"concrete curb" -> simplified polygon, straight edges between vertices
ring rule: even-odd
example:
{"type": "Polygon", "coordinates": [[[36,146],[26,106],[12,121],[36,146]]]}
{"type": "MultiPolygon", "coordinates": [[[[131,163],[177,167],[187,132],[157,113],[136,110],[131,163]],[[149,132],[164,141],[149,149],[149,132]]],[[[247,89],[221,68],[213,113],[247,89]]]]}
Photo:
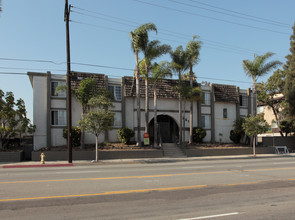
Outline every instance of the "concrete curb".
{"type": "Polygon", "coordinates": [[[3,165],[2,168],[29,168],[44,167],[65,167],[74,166],[74,164],[32,164],[28,165],[3,165]]]}
{"type": "Polygon", "coordinates": [[[46,164],[40,164],[40,162],[20,162],[11,164],[7,164],[0,165],[0,168],[31,168],[54,167],[60,167],[83,166],[107,165],[133,164],[141,164],[164,163],[173,163],[182,162],[197,161],[220,160],[227,160],[250,159],[255,159],[272,158],[295,157],[295,152],[290,154],[267,154],[252,156],[254,155],[243,155],[221,156],[211,156],[195,157],[173,158],[148,158],[126,159],[99,160],[97,164],[90,161],[74,161],[71,164],[66,161],[50,161],[46,164]]]}

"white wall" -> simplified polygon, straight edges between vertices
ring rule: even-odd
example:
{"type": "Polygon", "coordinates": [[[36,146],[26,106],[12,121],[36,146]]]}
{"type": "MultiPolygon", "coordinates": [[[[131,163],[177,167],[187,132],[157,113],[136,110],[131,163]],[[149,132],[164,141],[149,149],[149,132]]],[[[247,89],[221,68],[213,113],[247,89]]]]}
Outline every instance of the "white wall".
{"type": "Polygon", "coordinates": [[[36,130],[34,134],[34,148],[35,150],[46,147],[47,127],[47,77],[45,76],[34,76],[33,79],[33,86],[34,84],[33,93],[33,122],[36,126],[36,130]]]}
{"type": "Polygon", "coordinates": [[[221,103],[217,102],[219,103],[215,103],[215,141],[218,142],[227,143],[231,143],[230,136],[230,132],[233,128],[233,124],[236,119],[236,104],[225,103],[221,103]],[[223,109],[227,108],[227,118],[223,118],[223,109]]]}

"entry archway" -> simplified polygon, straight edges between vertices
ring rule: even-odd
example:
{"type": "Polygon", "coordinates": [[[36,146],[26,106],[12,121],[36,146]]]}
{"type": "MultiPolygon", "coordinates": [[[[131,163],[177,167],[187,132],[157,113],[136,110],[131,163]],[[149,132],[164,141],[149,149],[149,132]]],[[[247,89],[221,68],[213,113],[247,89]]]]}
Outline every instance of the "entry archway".
{"type": "MultiPolygon", "coordinates": [[[[162,142],[163,143],[177,143],[179,139],[179,129],[177,124],[173,118],[167,115],[159,115],[157,116],[158,128],[158,144],[162,142]]],[[[149,127],[148,131],[150,135],[150,138],[152,144],[154,140],[154,117],[149,123],[149,127]]]]}

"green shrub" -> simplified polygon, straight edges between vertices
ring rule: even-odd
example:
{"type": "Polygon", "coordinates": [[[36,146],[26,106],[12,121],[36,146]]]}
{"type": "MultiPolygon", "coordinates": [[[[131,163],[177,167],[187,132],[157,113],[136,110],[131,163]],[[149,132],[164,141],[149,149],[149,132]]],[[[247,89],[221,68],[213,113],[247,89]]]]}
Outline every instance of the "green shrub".
{"type": "MultiPolygon", "coordinates": [[[[81,136],[81,131],[79,127],[73,126],[72,129],[72,143],[73,147],[75,147],[80,146],[81,136]]],[[[63,136],[66,140],[67,138],[68,129],[66,128],[64,129],[63,130],[63,136]]]]}
{"type": "Polygon", "coordinates": [[[240,142],[240,140],[242,136],[241,132],[240,132],[236,130],[231,130],[230,133],[230,140],[232,140],[235,144],[239,144],[240,142]]]}
{"type": "Polygon", "coordinates": [[[118,131],[118,136],[119,140],[123,143],[128,144],[130,143],[130,140],[134,135],[135,134],[134,131],[127,127],[123,127],[125,128],[120,128],[118,131]]]}
{"type": "Polygon", "coordinates": [[[203,139],[206,135],[206,130],[202,129],[204,128],[199,127],[195,127],[194,129],[193,127],[193,141],[196,143],[201,143],[203,139]]]}
{"type": "Polygon", "coordinates": [[[237,119],[234,123],[234,130],[231,130],[230,133],[230,140],[232,140],[235,144],[239,144],[241,139],[245,134],[244,130],[243,130],[242,126],[245,121],[245,119],[244,118],[241,118],[237,119]]]}

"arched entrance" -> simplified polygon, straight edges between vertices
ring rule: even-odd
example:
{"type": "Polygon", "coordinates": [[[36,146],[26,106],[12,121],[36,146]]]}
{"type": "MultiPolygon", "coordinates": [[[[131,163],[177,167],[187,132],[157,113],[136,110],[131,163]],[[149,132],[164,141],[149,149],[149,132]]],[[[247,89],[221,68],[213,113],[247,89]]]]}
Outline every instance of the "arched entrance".
{"type": "MultiPolygon", "coordinates": [[[[157,116],[158,128],[158,143],[177,143],[179,139],[179,129],[177,124],[173,118],[167,115],[159,115],[157,116]]],[[[148,131],[150,135],[150,138],[152,144],[154,140],[154,117],[150,122],[148,131]]]]}

